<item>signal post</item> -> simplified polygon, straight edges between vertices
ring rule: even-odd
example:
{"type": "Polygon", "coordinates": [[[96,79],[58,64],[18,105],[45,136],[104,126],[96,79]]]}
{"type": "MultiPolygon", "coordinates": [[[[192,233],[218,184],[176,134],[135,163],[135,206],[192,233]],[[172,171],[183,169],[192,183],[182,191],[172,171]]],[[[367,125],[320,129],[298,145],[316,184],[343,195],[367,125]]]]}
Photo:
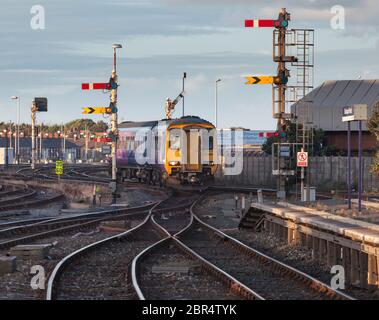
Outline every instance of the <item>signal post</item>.
{"type": "Polygon", "coordinates": [[[117,96],[118,80],[116,68],[116,49],[121,48],[123,46],[115,44],[117,45],[113,45],[114,52],[113,67],[112,75],[110,81],[111,91],[110,95],[110,99],[111,103],[110,104],[114,112],[112,112],[111,119],[112,149],[111,147],[112,169],[112,179],[110,187],[112,192],[112,202],[116,204],[117,192],[117,171],[116,152],[117,148],[118,128],[117,100],[117,96]]]}
{"type": "Polygon", "coordinates": [[[116,156],[117,144],[118,132],[117,97],[118,79],[116,65],[116,50],[122,48],[122,45],[118,44],[115,44],[112,46],[113,50],[113,68],[111,76],[108,83],[82,83],[82,90],[110,90],[110,103],[108,107],[87,107],[83,108],[83,114],[109,114],[111,118],[111,128],[110,133],[108,133],[111,143],[112,172],[111,177],[111,181],[109,185],[112,193],[112,203],[116,203],[117,195],[117,169],[116,156]]]}
{"type": "Polygon", "coordinates": [[[309,33],[313,34],[311,29],[288,29],[290,19],[290,15],[284,7],[280,11],[277,19],[263,20],[258,19],[250,20],[245,20],[245,27],[250,28],[273,28],[273,61],[278,64],[277,69],[277,74],[272,76],[262,76],[252,75],[246,76],[246,85],[268,84],[272,85],[273,118],[277,119],[277,130],[275,136],[279,138],[279,142],[273,145],[273,175],[277,175],[277,198],[286,198],[287,181],[288,176],[295,175],[295,171],[291,165],[297,143],[288,143],[287,132],[287,122],[294,119],[293,115],[290,111],[286,111],[286,103],[294,103],[300,99],[299,91],[303,97],[312,86],[308,83],[310,75],[308,69],[314,66],[309,61],[309,47],[311,46],[309,38],[309,33]],[[289,86],[288,84],[290,73],[286,66],[289,63],[297,68],[297,74],[296,78],[297,84],[301,83],[302,85],[289,86]],[[296,48],[298,53],[297,57],[288,55],[287,47],[296,48]],[[288,90],[294,97],[288,98],[286,93],[288,90]],[[298,55],[301,48],[303,53],[298,55]]]}
{"type": "Polygon", "coordinates": [[[31,113],[31,122],[32,126],[31,131],[32,138],[31,145],[31,169],[34,170],[35,168],[35,161],[36,145],[35,133],[36,117],[37,107],[36,109],[35,101],[32,102],[31,113]]]}
{"type": "Polygon", "coordinates": [[[36,117],[36,113],[39,112],[47,112],[47,107],[48,105],[47,98],[43,97],[34,98],[32,102],[31,112],[32,132],[32,139],[31,160],[31,167],[34,171],[35,168],[36,156],[36,137],[35,133],[36,117]]]}

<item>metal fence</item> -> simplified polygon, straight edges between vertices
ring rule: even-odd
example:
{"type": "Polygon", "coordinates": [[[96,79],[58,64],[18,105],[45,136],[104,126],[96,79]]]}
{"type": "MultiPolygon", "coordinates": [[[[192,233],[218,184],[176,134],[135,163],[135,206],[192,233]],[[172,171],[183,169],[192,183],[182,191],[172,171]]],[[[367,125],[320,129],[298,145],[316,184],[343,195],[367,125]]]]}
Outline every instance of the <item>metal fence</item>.
{"type": "MultiPolygon", "coordinates": [[[[220,165],[216,177],[217,182],[235,185],[244,185],[272,187],[276,187],[276,177],[272,175],[272,161],[271,156],[258,156],[254,154],[245,154],[243,161],[243,169],[241,174],[237,175],[224,175],[222,167],[220,165]]],[[[327,190],[334,189],[341,190],[346,188],[347,184],[347,157],[312,157],[309,162],[310,172],[310,177],[311,185],[321,189],[327,190]]],[[[379,191],[379,175],[371,172],[371,167],[375,159],[374,157],[363,157],[363,190],[366,192],[374,192],[379,191]]],[[[351,167],[353,188],[357,189],[358,181],[358,157],[352,157],[351,167]]]]}

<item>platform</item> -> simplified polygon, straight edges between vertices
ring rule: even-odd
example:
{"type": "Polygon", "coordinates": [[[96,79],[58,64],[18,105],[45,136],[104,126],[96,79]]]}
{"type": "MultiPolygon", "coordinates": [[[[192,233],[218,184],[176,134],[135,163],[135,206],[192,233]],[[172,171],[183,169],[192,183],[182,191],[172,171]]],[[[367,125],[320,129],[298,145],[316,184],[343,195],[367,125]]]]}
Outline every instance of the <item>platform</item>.
{"type": "Polygon", "coordinates": [[[312,250],[313,257],[325,263],[331,267],[338,264],[343,266],[347,269],[346,274],[347,279],[350,283],[364,287],[371,286],[379,287],[379,225],[332,214],[324,211],[282,202],[274,203],[268,202],[266,203],[251,203],[253,210],[264,212],[265,216],[265,230],[291,243],[298,244],[305,246],[312,250]]]}

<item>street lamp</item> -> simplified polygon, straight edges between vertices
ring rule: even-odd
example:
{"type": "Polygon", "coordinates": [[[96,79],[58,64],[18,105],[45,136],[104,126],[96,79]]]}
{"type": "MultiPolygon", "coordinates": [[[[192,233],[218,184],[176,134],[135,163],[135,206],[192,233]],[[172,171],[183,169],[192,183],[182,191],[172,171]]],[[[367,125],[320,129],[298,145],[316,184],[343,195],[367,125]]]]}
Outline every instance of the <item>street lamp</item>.
{"type": "Polygon", "coordinates": [[[5,168],[9,167],[8,166],[8,161],[9,163],[8,156],[8,133],[6,129],[3,130],[5,137],[5,168]]]}
{"type": "Polygon", "coordinates": [[[19,135],[20,117],[20,102],[21,98],[17,96],[12,96],[11,99],[13,100],[17,100],[17,118],[16,135],[16,144],[15,148],[16,152],[16,163],[19,164],[19,158],[20,144],[19,135]]]}
{"type": "Polygon", "coordinates": [[[118,49],[122,48],[122,45],[120,44],[113,44],[112,47],[114,51],[113,67],[113,71],[116,72],[116,49],[118,49]]]}
{"type": "Polygon", "coordinates": [[[215,81],[215,126],[217,130],[218,124],[218,83],[222,81],[221,80],[220,78],[215,81]]]}
{"type": "MultiPolygon", "coordinates": [[[[185,81],[187,77],[187,76],[186,72],[183,73],[182,84],[182,91],[184,94],[185,88],[185,81]]],[[[185,112],[184,99],[184,95],[183,94],[182,100],[182,115],[184,118],[185,112]]]]}

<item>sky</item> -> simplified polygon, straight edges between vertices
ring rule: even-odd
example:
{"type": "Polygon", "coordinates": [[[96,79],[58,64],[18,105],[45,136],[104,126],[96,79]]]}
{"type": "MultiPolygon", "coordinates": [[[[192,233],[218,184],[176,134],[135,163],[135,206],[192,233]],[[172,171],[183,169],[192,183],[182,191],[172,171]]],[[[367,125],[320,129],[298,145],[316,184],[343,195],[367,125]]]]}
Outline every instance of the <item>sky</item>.
{"type": "MultiPolygon", "coordinates": [[[[9,98],[14,95],[21,96],[21,122],[30,121],[30,107],[33,97],[46,96],[49,102],[49,112],[38,114],[37,122],[58,123],[86,117],[96,121],[104,119],[102,115],[81,115],[82,108],[88,106],[108,106],[110,96],[98,91],[81,91],[81,82],[107,82],[112,69],[112,43],[120,43],[124,46],[118,53],[118,70],[119,78],[118,103],[119,117],[121,121],[155,120],[164,118],[164,102],[167,97],[175,98],[181,90],[181,79],[183,72],[187,73],[185,105],[185,113],[214,121],[215,80],[221,78],[218,91],[219,127],[240,126],[256,130],[273,130],[271,86],[247,86],[243,74],[272,75],[276,74],[276,65],[272,60],[272,28],[254,29],[244,27],[244,20],[257,18],[276,19],[280,8],[285,6],[291,14],[290,28],[315,28],[315,56],[314,87],[326,80],[353,79],[379,79],[379,25],[378,21],[379,11],[378,0],[248,0],[31,0],[2,0],[0,14],[0,103],[1,121],[16,121],[16,102],[9,98]],[[32,29],[31,21],[35,15],[31,10],[37,4],[44,8],[45,29],[32,29]],[[345,25],[343,29],[332,28],[331,21],[335,15],[332,8],[338,4],[344,9],[345,25]]],[[[174,115],[180,117],[182,107],[180,102],[174,115]]],[[[290,69],[295,76],[296,69],[290,69]]]]}

